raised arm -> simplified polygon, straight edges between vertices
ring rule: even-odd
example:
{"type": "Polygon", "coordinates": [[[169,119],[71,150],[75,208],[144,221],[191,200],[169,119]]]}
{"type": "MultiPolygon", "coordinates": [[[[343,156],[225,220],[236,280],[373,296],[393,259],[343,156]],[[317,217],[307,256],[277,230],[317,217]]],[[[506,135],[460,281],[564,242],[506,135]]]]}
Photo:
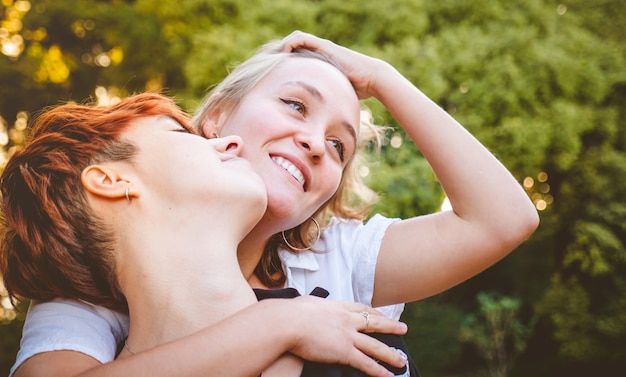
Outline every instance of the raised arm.
{"type": "Polygon", "coordinates": [[[394,68],[387,63],[306,33],[295,32],[284,39],[284,49],[305,48],[319,51],[334,58],[342,67],[355,87],[360,98],[374,97],[382,103],[402,126],[429,162],[453,206],[450,211],[407,219],[391,225],[383,239],[376,269],[373,305],[377,306],[417,300],[439,293],[475,275],[500,260],[531,235],[538,225],[539,218],[536,209],[519,184],[506,168],[475,138],[447,113],[425,95],[394,68]]]}
{"type": "Polygon", "coordinates": [[[388,376],[389,372],[367,355],[397,366],[404,366],[404,361],[395,350],[360,332],[365,329],[365,321],[360,312],[367,311],[371,313],[367,331],[400,334],[406,333],[406,325],[378,315],[376,311],[361,304],[326,300],[308,296],[290,300],[265,300],[246,309],[211,327],[190,336],[159,346],[144,352],[103,364],[81,352],[59,351],[40,353],[26,360],[15,372],[14,377],[57,376],[184,376],[188,375],[221,376],[227,371],[229,376],[256,376],[285,352],[290,352],[305,359],[321,362],[348,364],[373,376],[388,376]]]}

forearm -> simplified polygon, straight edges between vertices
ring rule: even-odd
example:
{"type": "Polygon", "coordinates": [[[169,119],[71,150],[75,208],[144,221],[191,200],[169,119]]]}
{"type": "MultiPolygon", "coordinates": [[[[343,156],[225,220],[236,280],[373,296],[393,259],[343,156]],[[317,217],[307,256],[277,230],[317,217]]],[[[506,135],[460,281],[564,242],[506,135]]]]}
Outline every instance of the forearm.
{"type": "Polygon", "coordinates": [[[267,304],[261,303],[248,310],[244,310],[222,321],[218,325],[207,328],[185,338],[170,342],[130,357],[118,360],[87,371],[79,376],[113,376],[118,375],[147,376],[170,376],[174,375],[197,376],[222,376],[227,372],[229,376],[257,376],[292,345],[288,342],[294,338],[289,326],[283,331],[277,331],[269,324],[276,320],[277,311],[267,304]]]}
{"type": "MultiPolygon", "coordinates": [[[[131,356],[103,364],[80,352],[56,351],[38,354],[25,361],[17,370],[14,377],[57,376],[173,376],[223,376],[226,370],[229,376],[257,376],[268,366],[287,351],[305,359],[318,362],[348,364],[373,376],[382,376],[388,373],[385,368],[375,362],[372,358],[397,366],[403,366],[404,361],[395,351],[371,337],[360,333],[364,328],[363,311],[376,312],[364,305],[351,302],[339,302],[306,296],[290,300],[265,300],[241,311],[211,327],[194,334],[131,356]],[[272,324],[281,324],[278,328],[272,324]]],[[[369,319],[368,330],[374,332],[404,334],[407,330],[405,324],[373,314],[369,319]]]]}
{"type": "MultiPolygon", "coordinates": [[[[171,376],[175,375],[188,376],[223,376],[226,370],[231,376],[258,376],[260,372],[289,348],[289,341],[295,337],[291,331],[271,331],[273,327],[268,325],[280,314],[273,306],[261,303],[238,313],[213,326],[186,337],[128,357],[101,364],[94,359],[82,353],[73,351],[56,351],[41,353],[29,358],[16,371],[13,377],[58,376],[171,376]]],[[[294,326],[284,326],[289,330],[294,326]]]]}
{"type": "Polygon", "coordinates": [[[502,237],[501,242],[515,244],[529,235],[536,226],[537,218],[536,210],[521,186],[508,170],[483,145],[452,117],[392,67],[386,63],[379,61],[380,66],[370,88],[375,96],[390,112],[402,126],[426,158],[432,167],[447,195],[457,216],[463,221],[473,222],[482,231],[490,231],[494,238],[502,237]]]}

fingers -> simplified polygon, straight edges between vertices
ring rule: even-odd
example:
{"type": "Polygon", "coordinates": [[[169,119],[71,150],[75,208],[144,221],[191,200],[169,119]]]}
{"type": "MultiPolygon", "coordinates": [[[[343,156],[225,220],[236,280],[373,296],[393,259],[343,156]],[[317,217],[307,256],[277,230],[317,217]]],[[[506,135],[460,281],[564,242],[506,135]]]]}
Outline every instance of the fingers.
{"type": "Polygon", "coordinates": [[[370,318],[370,313],[366,311],[365,311],[358,313],[361,314],[364,318],[365,322],[365,326],[363,330],[360,331],[367,332],[369,328],[369,321],[370,323],[369,316],[370,318]]]}
{"type": "Polygon", "coordinates": [[[289,317],[299,319],[307,323],[306,329],[301,326],[297,326],[295,342],[289,351],[307,360],[330,363],[337,363],[349,365],[366,373],[373,376],[387,376],[391,375],[385,366],[378,362],[402,369],[406,362],[401,355],[387,345],[363,332],[375,332],[379,333],[401,335],[406,333],[408,327],[403,323],[383,316],[377,310],[360,303],[326,300],[310,296],[302,296],[290,301],[292,305],[298,303],[301,310],[299,315],[289,317]]]}
{"type": "Polygon", "coordinates": [[[407,332],[408,328],[406,324],[396,320],[384,316],[377,310],[363,305],[360,309],[352,310],[352,316],[358,330],[359,331],[367,333],[383,333],[401,335],[405,334],[407,332]]]}
{"type": "Polygon", "coordinates": [[[345,310],[349,311],[351,315],[351,320],[355,325],[355,327],[358,331],[368,333],[381,333],[403,335],[407,332],[408,328],[406,324],[394,319],[386,317],[376,309],[360,303],[350,302],[344,302],[336,301],[337,304],[341,304],[345,310]]]}
{"type": "MultiPolygon", "coordinates": [[[[372,374],[382,364],[392,367],[399,368],[405,367],[408,361],[405,355],[396,351],[388,345],[370,336],[362,334],[358,334],[355,339],[355,347],[359,349],[369,360],[358,358],[351,359],[355,363],[363,363],[361,364],[352,366],[368,373],[371,373],[364,368],[372,368],[372,374]],[[377,366],[372,365],[370,361],[376,361],[377,366]]],[[[399,335],[405,334],[407,330],[406,324],[400,322],[383,316],[377,311],[371,308],[365,308],[365,310],[358,312],[357,320],[362,322],[361,327],[358,327],[358,331],[374,333],[389,333],[399,335]],[[358,316],[363,317],[358,320],[358,316]]],[[[389,375],[387,368],[383,368],[382,375],[389,375]]]]}
{"type": "Polygon", "coordinates": [[[390,377],[394,375],[383,366],[370,357],[360,352],[355,351],[354,355],[350,357],[350,361],[349,365],[354,368],[360,370],[366,374],[370,376],[381,377],[390,377]]]}
{"type": "Polygon", "coordinates": [[[370,97],[375,94],[373,83],[376,83],[373,79],[380,76],[381,61],[360,53],[351,49],[336,44],[332,41],[299,31],[294,31],[282,40],[282,50],[286,52],[291,52],[297,49],[305,49],[319,52],[331,58],[340,66],[342,71],[353,84],[360,99],[365,99],[370,97]]]}
{"type": "Polygon", "coordinates": [[[290,34],[282,40],[282,50],[285,52],[290,52],[296,49],[300,48],[304,48],[315,51],[320,47],[320,43],[322,39],[311,34],[302,32],[297,30],[290,34]]]}
{"type": "MultiPolygon", "coordinates": [[[[407,363],[406,357],[392,348],[376,339],[364,334],[360,334],[360,336],[356,338],[355,346],[368,358],[378,364],[387,364],[393,367],[400,368],[404,367],[407,363]]],[[[353,365],[354,367],[359,369],[363,368],[370,367],[369,363],[356,357],[352,360],[356,362],[362,362],[363,364],[359,366],[353,365]]]]}

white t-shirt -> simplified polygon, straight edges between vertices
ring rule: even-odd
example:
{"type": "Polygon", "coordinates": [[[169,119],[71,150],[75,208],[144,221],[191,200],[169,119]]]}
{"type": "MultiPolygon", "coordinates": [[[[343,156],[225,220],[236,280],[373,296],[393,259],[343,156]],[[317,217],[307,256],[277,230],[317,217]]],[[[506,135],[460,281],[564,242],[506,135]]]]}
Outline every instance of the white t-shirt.
{"type": "MultiPolygon", "coordinates": [[[[375,267],[383,236],[389,225],[398,220],[375,215],[365,225],[361,221],[333,218],[318,242],[314,244],[311,251],[295,254],[287,250],[279,250],[279,255],[286,273],[286,286],[294,288],[302,295],[307,295],[316,287],[321,287],[330,292],[328,299],[358,302],[371,306],[374,284],[375,267]]],[[[403,304],[376,308],[389,318],[399,319],[404,308],[403,304]]]]}
{"type": "Polygon", "coordinates": [[[58,299],[40,303],[32,302],[27,314],[16,362],[11,369],[9,377],[13,375],[15,369],[28,358],[39,353],[60,350],[71,350],[84,353],[104,363],[114,359],[118,342],[126,337],[128,333],[128,316],[99,306],[76,300],[62,300],[58,299]]]}
{"type": "MultiPolygon", "coordinates": [[[[296,288],[301,295],[307,295],[316,287],[321,287],[330,292],[329,299],[359,302],[371,306],[376,262],[382,239],[386,230],[390,224],[398,220],[376,215],[365,224],[359,221],[333,218],[319,241],[313,246],[313,251],[301,252],[297,255],[285,250],[278,251],[287,277],[286,287],[296,288]]],[[[9,376],[13,376],[14,370],[27,359],[38,353],[59,350],[72,350],[86,354],[103,363],[114,360],[117,345],[128,335],[128,319],[126,315],[84,302],[57,299],[49,302],[32,303],[27,315],[18,354],[9,376]]],[[[398,320],[404,308],[403,304],[377,308],[385,315],[398,320]]]]}

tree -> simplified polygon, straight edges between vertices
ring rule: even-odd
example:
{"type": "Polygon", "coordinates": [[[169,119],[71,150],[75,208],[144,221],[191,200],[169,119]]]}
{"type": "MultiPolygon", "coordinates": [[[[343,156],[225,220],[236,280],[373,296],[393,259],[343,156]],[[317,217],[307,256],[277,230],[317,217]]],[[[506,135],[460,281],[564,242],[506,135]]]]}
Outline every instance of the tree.
{"type": "Polygon", "coordinates": [[[516,358],[526,348],[528,336],[532,329],[532,324],[526,325],[522,323],[518,317],[518,312],[522,302],[518,299],[499,295],[495,293],[480,292],[477,296],[479,307],[478,313],[467,314],[462,323],[459,335],[461,341],[470,343],[477,347],[482,357],[486,360],[491,376],[496,377],[506,377],[512,368],[516,358]]]}
{"type": "MultiPolygon", "coordinates": [[[[482,361],[475,351],[456,343],[462,316],[475,311],[474,299],[480,291],[495,291],[520,300],[519,314],[524,321],[537,315],[537,329],[510,375],[610,374],[609,367],[625,367],[626,260],[624,242],[626,238],[625,172],[626,66],[626,1],[526,0],[522,2],[442,0],[438,1],[392,0],[386,2],[262,0],[114,0],[20,1],[4,0],[0,6],[0,120],[6,132],[0,132],[6,154],[23,141],[26,122],[43,107],[70,100],[113,97],[145,90],[162,90],[177,97],[181,105],[192,112],[208,88],[220,81],[232,65],[248,57],[258,45],[299,28],[389,61],[472,132],[513,172],[541,211],[542,224],[534,236],[502,262],[448,292],[408,306],[405,315],[412,331],[409,341],[420,369],[434,374],[456,373],[465,375],[481,368],[482,361]]],[[[376,190],[384,193],[375,210],[390,216],[412,216],[436,211],[445,195],[423,157],[377,101],[367,101],[378,122],[393,127],[380,156],[374,156],[366,178],[376,190]]],[[[485,196],[498,188],[485,187],[485,196]]]]}

